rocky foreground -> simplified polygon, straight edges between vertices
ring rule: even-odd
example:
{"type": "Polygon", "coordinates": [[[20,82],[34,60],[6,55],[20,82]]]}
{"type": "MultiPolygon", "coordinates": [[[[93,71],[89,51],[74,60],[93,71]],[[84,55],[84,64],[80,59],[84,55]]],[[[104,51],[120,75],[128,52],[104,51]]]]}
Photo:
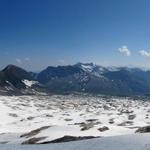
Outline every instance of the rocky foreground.
{"type": "Polygon", "coordinates": [[[50,143],[56,143],[74,141],[101,137],[112,136],[137,133],[141,133],[150,132],[150,120],[149,116],[150,110],[150,103],[149,99],[143,99],[139,98],[137,99],[127,98],[109,97],[101,96],[79,95],[55,95],[51,96],[0,96],[0,116],[1,120],[0,125],[0,144],[12,144],[16,143],[23,144],[34,144],[39,143],[43,144],[50,143]]]}

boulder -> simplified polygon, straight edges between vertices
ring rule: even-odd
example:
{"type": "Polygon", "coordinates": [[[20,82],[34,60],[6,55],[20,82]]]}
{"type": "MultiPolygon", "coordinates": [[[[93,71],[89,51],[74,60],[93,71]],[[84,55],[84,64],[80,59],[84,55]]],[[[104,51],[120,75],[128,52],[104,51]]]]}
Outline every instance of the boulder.
{"type": "Polygon", "coordinates": [[[108,130],[110,129],[106,126],[102,127],[97,129],[101,132],[103,132],[108,130]]]}
{"type": "Polygon", "coordinates": [[[140,127],[134,132],[137,133],[145,133],[150,132],[150,126],[143,126],[145,127],[140,127]]]}

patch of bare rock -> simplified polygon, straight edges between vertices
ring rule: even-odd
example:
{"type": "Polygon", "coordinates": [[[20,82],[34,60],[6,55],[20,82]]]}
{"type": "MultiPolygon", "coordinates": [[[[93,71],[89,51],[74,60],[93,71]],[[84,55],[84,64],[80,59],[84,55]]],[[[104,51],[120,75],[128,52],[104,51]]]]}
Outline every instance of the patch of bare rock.
{"type": "Polygon", "coordinates": [[[108,130],[110,129],[106,126],[102,127],[97,129],[101,132],[103,132],[108,130]]]}
{"type": "Polygon", "coordinates": [[[47,138],[48,137],[36,137],[38,138],[35,137],[33,138],[31,138],[27,140],[22,143],[23,145],[26,144],[37,144],[37,142],[38,142],[47,138]]]}
{"type": "Polygon", "coordinates": [[[38,134],[43,130],[47,129],[51,126],[43,126],[43,127],[33,130],[28,133],[26,133],[20,136],[21,138],[24,137],[29,138],[38,134]]]}
{"type": "Polygon", "coordinates": [[[150,126],[143,126],[145,127],[140,127],[134,132],[137,133],[145,133],[150,132],[150,126]]]}
{"type": "Polygon", "coordinates": [[[69,136],[67,134],[66,136],[50,141],[48,141],[40,143],[38,144],[43,144],[56,143],[68,142],[72,141],[76,141],[89,139],[96,138],[100,138],[97,136],[98,137],[92,136],[78,136],[80,137],[73,136],[69,136]]]}
{"type": "Polygon", "coordinates": [[[133,121],[125,121],[119,124],[117,125],[120,126],[124,126],[133,125],[133,121]]]}
{"type": "Polygon", "coordinates": [[[132,120],[136,118],[136,115],[132,114],[134,115],[129,115],[128,118],[128,120],[132,120]]]}
{"type": "Polygon", "coordinates": [[[75,125],[79,125],[81,127],[81,131],[89,130],[90,129],[94,127],[94,125],[102,124],[100,122],[96,122],[90,121],[92,122],[89,121],[88,123],[84,122],[78,123],[73,124],[75,125]]]}

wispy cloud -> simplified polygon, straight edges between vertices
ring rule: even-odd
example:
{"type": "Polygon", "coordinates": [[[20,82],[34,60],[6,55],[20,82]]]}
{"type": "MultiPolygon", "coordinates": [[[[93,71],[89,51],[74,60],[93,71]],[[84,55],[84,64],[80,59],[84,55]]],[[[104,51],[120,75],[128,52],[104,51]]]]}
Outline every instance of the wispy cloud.
{"type": "Polygon", "coordinates": [[[27,61],[30,61],[30,58],[27,57],[23,60],[27,61]]]}
{"type": "Polygon", "coordinates": [[[125,54],[126,56],[130,56],[131,54],[130,50],[126,47],[128,46],[123,46],[120,48],[118,48],[118,51],[125,54]]]}
{"type": "Polygon", "coordinates": [[[18,58],[16,58],[16,62],[19,64],[22,64],[22,60],[18,58]]]}
{"type": "Polygon", "coordinates": [[[61,59],[59,61],[58,59],[58,63],[61,65],[64,65],[66,63],[65,60],[61,59]]]}
{"type": "Polygon", "coordinates": [[[139,51],[140,55],[145,56],[150,58],[150,52],[148,52],[144,50],[141,50],[139,51]]]}

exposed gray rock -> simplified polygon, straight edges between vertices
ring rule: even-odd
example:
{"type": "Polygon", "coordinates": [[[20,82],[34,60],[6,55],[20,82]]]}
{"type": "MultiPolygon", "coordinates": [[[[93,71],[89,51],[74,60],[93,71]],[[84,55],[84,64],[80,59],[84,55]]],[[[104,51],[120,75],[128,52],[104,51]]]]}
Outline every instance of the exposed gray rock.
{"type": "Polygon", "coordinates": [[[97,129],[101,132],[103,132],[108,130],[110,129],[106,126],[102,127],[97,129]]]}
{"type": "Polygon", "coordinates": [[[150,132],[150,126],[143,126],[145,127],[140,127],[134,132],[137,133],[145,133],[150,132]]]}
{"type": "Polygon", "coordinates": [[[90,136],[78,136],[80,137],[70,136],[66,135],[66,136],[50,141],[48,141],[40,143],[41,144],[55,143],[60,143],[65,142],[76,141],[90,139],[94,138],[98,138],[100,137],[90,136]]]}
{"type": "Polygon", "coordinates": [[[83,131],[87,130],[93,127],[95,125],[92,123],[85,123],[79,126],[83,127],[81,129],[81,131],[83,131]]]}
{"type": "Polygon", "coordinates": [[[109,120],[110,125],[111,124],[114,124],[115,123],[113,118],[109,120]]]}
{"type": "Polygon", "coordinates": [[[83,122],[79,123],[75,123],[74,125],[79,125],[81,127],[81,131],[89,130],[91,128],[95,126],[93,125],[102,124],[99,122],[90,122],[88,123],[83,122]]]}
{"type": "Polygon", "coordinates": [[[69,118],[67,118],[63,120],[67,121],[71,121],[73,120],[69,118]]]}
{"type": "Polygon", "coordinates": [[[33,120],[35,118],[31,116],[27,118],[29,120],[33,120]]]}
{"type": "Polygon", "coordinates": [[[133,121],[125,121],[119,124],[117,125],[120,126],[124,126],[133,125],[133,121]]]}
{"type": "Polygon", "coordinates": [[[39,137],[37,138],[32,138],[23,142],[22,144],[37,144],[37,142],[38,142],[47,138],[48,137],[39,137]]]}
{"type": "Polygon", "coordinates": [[[90,122],[94,122],[98,120],[99,119],[87,119],[86,121],[90,122]]]}
{"type": "Polygon", "coordinates": [[[18,117],[18,115],[14,113],[9,113],[9,116],[14,117],[18,117]]]}
{"type": "Polygon", "coordinates": [[[132,114],[134,115],[129,115],[128,118],[128,120],[132,120],[136,118],[136,115],[132,114]]]}
{"type": "Polygon", "coordinates": [[[51,126],[46,126],[39,128],[35,130],[33,130],[28,133],[26,133],[20,136],[20,137],[24,137],[28,138],[36,135],[40,133],[41,131],[46,129],[50,127],[51,126]]]}
{"type": "Polygon", "coordinates": [[[121,113],[124,113],[129,114],[134,112],[131,110],[121,110],[121,113]]]}

